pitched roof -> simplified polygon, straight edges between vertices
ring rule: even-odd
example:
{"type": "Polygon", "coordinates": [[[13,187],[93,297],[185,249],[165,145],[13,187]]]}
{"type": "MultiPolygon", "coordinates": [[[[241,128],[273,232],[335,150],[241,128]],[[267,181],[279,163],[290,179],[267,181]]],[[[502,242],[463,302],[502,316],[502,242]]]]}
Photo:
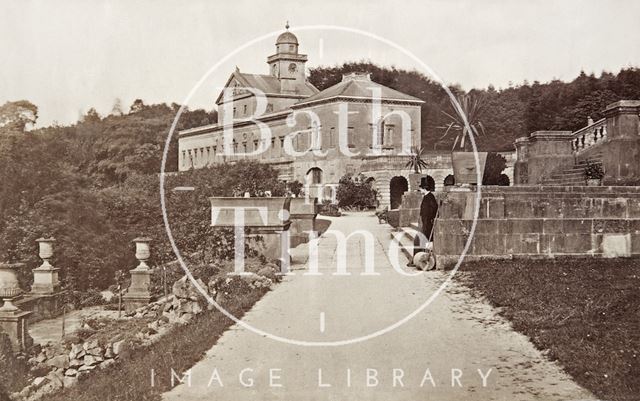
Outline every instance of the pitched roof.
{"type": "Polygon", "coordinates": [[[379,88],[381,97],[381,100],[391,100],[415,103],[425,103],[420,99],[385,86],[371,80],[368,74],[350,73],[352,74],[345,74],[342,81],[318,93],[296,103],[295,106],[327,100],[334,98],[363,98],[370,99],[374,93],[371,88],[379,88]]]}
{"type": "MultiPolygon", "coordinates": [[[[235,77],[244,87],[255,88],[267,94],[276,94],[298,96],[310,96],[319,92],[317,88],[307,81],[299,83],[295,88],[295,92],[281,92],[280,79],[270,75],[242,73],[238,71],[234,71],[225,85],[226,88],[235,77]]],[[[216,105],[220,103],[223,94],[222,91],[216,101],[216,105]]]]}

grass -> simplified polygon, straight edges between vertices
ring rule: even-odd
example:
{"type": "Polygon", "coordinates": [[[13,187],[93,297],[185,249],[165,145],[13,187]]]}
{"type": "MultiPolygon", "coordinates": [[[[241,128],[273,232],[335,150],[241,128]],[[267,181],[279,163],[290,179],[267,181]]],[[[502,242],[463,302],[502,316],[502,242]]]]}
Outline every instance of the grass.
{"type": "Polygon", "coordinates": [[[578,383],[601,399],[613,401],[640,400],[640,259],[573,259],[505,261],[482,261],[463,264],[457,279],[484,296],[512,323],[514,329],[528,336],[539,349],[548,351],[548,356],[553,360],[557,360],[574,379],[578,383]]]}
{"type": "MultiPolygon", "coordinates": [[[[156,375],[155,386],[151,387],[150,374],[152,368],[157,372],[168,372],[172,368],[177,372],[184,372],[204,357],[206,351],[213,346],[221,335],[234,322],[215,309],[196,316],[189,324],[177,327],[152,345],[134,350],[127,359],[119,360],[116,365],[107,370],[94,372],[76,386],[62,390],[44,399],[51,401],[114,401],[118,400],[145,401],[150,400],[157,401],[161,399],[161,394],[171,389],[170,378],[165,375],[156,375]]],[[[263,291],[257,290],[231,298],[226,309],[239,319],[248,310],[264,295],[263,291]]]]}

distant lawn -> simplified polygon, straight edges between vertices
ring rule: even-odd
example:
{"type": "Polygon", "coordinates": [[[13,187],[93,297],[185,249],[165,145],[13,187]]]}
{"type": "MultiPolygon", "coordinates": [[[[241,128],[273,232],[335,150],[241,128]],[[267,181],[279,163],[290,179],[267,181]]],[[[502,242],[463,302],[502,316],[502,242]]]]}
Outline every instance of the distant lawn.
{"type": "Polygon", "coordinates": [[[500,308],[502,315],[512,322],[514,329],[526,334],[539,349],[548,350],[550,358],[559,361],[574,380],[603,400],[625,401],[640,400],[640,259],[592,259],[581,259],[533,260],[527,261],[484,261],[462,264],[457,279],[482,294],[494,305],[500,308]]]}
{"type": "MultiPolygon", "coordinates": [[[[42,399],[49,401],[159,401],[162,393],[171,389],[170,378],[165,375],[157,375],[155,382],[155,386],[151,388],[151,368],[158,372],[168,372],[172,368],[177,372],[185,372],[204,357],[206,351],[214,345],[225,330],[234,322],[216,309],[195,316],[189,324],[177,327],[150,346],[137,349],[127,358],[120,360],[110,369],[94,372],[76,386],[58,392],[42,399]]],[[[239,318],[261,298],[264,292],[256,290],[244,295],[236,296],[230,300],[229,305],[225,304],[226,309],[235,316],[239,318]]]]}

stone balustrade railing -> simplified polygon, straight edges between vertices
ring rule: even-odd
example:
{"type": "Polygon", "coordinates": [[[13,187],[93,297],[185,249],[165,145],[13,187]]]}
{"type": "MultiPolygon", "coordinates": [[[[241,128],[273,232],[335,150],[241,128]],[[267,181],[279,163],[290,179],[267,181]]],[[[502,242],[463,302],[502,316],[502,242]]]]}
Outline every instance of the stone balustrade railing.
{"type": "Polygon", "coordinates": [[[605,141],[607,137],[606,120],[607,119],[603,118],[577,131],[572,134],[571,144],[573,152],[576,154],[580,154],[585,150],[605,141]]]}

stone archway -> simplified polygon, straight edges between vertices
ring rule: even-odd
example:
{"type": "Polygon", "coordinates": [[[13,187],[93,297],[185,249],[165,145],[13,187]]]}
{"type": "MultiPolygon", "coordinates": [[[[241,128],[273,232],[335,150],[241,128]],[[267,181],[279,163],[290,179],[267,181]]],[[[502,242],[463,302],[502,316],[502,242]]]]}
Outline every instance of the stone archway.
{"type": "Polygon", "coordinates": [[[402,202],[402,196],[408,189],[408,182],[406,178],[402,176],[395,176],[391,178],[389,183],[390,197],[390,209],[395,209],[399,208],[402,202]]]}

